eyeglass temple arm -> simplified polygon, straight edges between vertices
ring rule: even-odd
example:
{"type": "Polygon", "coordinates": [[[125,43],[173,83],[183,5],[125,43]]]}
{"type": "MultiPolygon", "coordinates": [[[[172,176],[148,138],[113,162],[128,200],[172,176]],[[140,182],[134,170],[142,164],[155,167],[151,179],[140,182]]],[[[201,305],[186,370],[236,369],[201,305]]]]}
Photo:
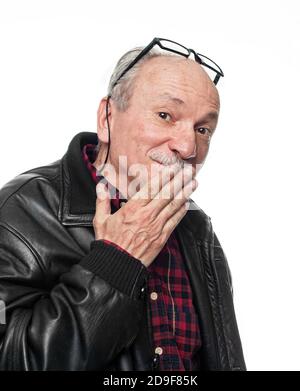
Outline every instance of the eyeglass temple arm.
{"type": "Polygon", "coordinates": [[[221,76],[218,72],[215,77],[213,83],[214,81],[214,83],[216,86],[221,76]]]}
{"type": "Polygon", "coordinates": [[[113,89],[118,82],[124,75],[126,73],[142,58],[145,54],[151,50],[153,46],[157,43],[157,38],[154,38],[137,56],[124,70],[120,75],[113,85],[112,87],[113,89]]]}

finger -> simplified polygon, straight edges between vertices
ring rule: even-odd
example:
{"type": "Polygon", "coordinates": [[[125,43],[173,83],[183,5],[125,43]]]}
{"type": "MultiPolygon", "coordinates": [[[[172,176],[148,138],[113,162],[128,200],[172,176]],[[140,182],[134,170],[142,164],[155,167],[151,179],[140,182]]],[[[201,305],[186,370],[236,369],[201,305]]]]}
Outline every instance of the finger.
{"type": "Polygon", "coordinates": [[[111,213],[111,209],[110,198],[109,192],[105,184],[99,182],[96,187],[96,192],[97,196],[96,203],[96,208],[95,219],[98,223],[102,223],[103,222],[109,217],[111,213]]]}
{"type": "Polygon", "coordinates": [[[179,191],[174,199],[166,205],[164,209],[160,212],[159,217],[161,220],[166,222],[174,216],[181,207],[185,205],[191,194],[194,192],[198,185],[197,181],[194,178],[193,180],[189,182],[186,186],[179,191]]]}
{"type": "Polygon", "coordinates": [[[191,166],[186,166],[176,174],[172,180],[164,185],[160,191],[149,204],[148,207],[153,208],[156,212],[157,216],[163,208],[167,205],[175,198],[179,196],[180,197],[181,192],[183,188],[189,184],[192,180],[195,173],[195,169],[191,166]]]}
{"type": "Polygon", "coordinates": [[[163,186],[167,183],[181,170],[181,166],[178,164],[173,164],[175,165],[165,166],[157,175],[150,177],[146,184],[128,201],[135,200],[141,200],[140,203],[142,205],[147,205],[160,191],[163,186]]]}
{"type": "Polygon", "coordinates": [[[186,214],[188,210],[188,207],[185,201],[180,207],[172,216],[172,217],[168,219],[163,227],[162,232],[164,234],[169,237],[174,230],[186,214]]]}

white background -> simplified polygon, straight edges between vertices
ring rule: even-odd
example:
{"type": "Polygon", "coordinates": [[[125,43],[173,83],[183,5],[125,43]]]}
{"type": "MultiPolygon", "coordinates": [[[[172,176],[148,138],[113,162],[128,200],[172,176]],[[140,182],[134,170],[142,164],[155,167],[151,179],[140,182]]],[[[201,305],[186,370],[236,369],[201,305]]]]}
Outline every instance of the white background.
{"type": "Polygon", "coordinates": [[[149,3],[142,1],[65,1],[0,0],[0,182],[1,186],[17,174],[31,168],[57,160],[64,154],[71,138],[80,131],[95,131],[97,104],[105,92],[110,73],[119,56],[132,47],[147,44],[155,35],[171,39],[193,48],[215,60],[224,70],[225,78],[220,80],[219,87],[222,105],[219,123],[206,164],[199,175],[199,185],[194,199],[210,216],[229,261],[233,277],[236,312],[248,370],[300,370],[300,347],[299,228],[299,118],[300,22],[299,1],[285,0],[252,1],[153,0],[149,3]]]}

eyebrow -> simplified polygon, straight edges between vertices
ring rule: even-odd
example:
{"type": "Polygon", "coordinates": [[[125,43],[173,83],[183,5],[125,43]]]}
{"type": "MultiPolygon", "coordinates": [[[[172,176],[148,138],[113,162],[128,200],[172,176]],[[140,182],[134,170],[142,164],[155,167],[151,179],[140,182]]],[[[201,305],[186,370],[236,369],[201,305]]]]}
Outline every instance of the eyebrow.
{"type": "Polygon", "coordinates": [[[217,120],[218,118],[218,112],[216,111],[213,111],[209,112],[207,115],[206,114],[204,119],[207,120],[217,120]]]}
{"type": "MultiPolygon", "coordinates": [[[[185,102],[179,98],[173,96],[168,93],[166,93],[158,95],[158,97],[167,100],[169,100],[173,102],[178,105],[186,104],[185,103],[185,102]]],[[[218,112],[216,111],[212,111],[205,115],[204,121],[205,120],[217,120],[218,118],[218,112]]],[[[197,124],[203,122],[201,121],[197,121],[197,124]]]]}

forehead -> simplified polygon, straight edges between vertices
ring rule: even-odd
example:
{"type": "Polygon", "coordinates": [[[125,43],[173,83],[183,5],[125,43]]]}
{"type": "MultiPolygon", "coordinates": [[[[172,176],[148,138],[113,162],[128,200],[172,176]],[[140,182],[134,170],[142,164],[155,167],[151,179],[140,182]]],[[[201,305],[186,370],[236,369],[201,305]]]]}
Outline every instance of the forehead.
{"type": "Polygon", "coordinates": [[[166,96],[170,95],[190,104],[200,104],[206,103],[213,106],[217,110],[219,110],[219,97],[217,89],[210,78],[201,65],[190,59],[187,59],[176,56],[161,56],[152,58],[143,64],[139,71],[135,81],[134,94],[138,99],[144,99],[161,96],[166,96]]]}

